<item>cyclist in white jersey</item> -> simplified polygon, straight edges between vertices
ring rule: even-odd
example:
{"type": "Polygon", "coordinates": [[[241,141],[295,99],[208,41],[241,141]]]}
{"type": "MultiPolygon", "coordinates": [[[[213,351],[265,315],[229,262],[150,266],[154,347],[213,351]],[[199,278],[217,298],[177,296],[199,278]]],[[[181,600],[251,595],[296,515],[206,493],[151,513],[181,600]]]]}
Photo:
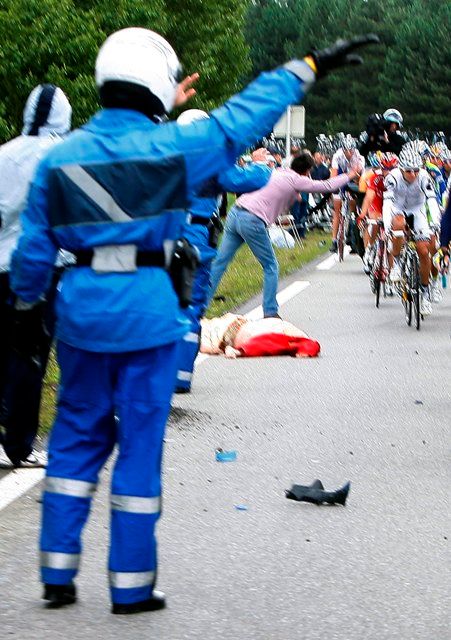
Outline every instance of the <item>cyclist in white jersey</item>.
{"type": "MultiPolygon", "coordinates": [[[[358,151],[356,147],[356,143],[352,136],[346,135],[341,142],[341,148],[336,151],[332,158],[331,167],[331,178],[353,170],[359,174],[363,171],[365,164],[364,158],[358,151]]],[[[344,191],[343,190],[333,194],[334,211],[332,229],[332,243],[330,249],[331,252],[337,252],[337,235],[344,191]]],[[[355,201],[351,200],[350,205],[351,211],[355,211],[355,201]]]]}
{"type": "Polygon", "coordinates": [[[385,228],[392,236],[392,251],[394,262],[390,275],[392,282],[399,282],[401,277],[399,257],[404,241],[404,233],[406,225],[406,217],[410,217],[410,225],[412,229],[419,258],[422,295],[421,297],[420,310],[423,315],[429,315],[432,311],[431,299],[438,302],[435,289],[440,293],[437,282],[432,284],[430,292],[429,286],[431,271],[431,254],[434,253],[435,235],[440,225],[440,211],[435,195],[435,190],[429,175],[422,167],[422,158],[414,149],[403,149],[399,157],[399,166],[386,177],[384,184],[383,220],[385,228]],[[429,224],[426,207],[427,206],[433,223],[429,224]]]}

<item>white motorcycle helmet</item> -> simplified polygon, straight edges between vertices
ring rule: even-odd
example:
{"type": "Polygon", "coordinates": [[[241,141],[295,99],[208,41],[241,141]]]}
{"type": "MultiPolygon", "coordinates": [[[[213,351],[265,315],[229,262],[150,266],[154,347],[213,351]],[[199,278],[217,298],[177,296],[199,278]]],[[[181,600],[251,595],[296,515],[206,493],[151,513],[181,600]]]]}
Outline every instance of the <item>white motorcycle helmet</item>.
{"type": "Polygon", "coordinates": [[[195,121],[209,119],[209,115],[205,111],[198,109],[189,109],[180,114],[177,119],[177,123],[181,125],[186,125],[190,124],[195,121]]]}
{"type": "Polygon", "coordinates": [[[384,112],[383,116],[386,121],[396,123],[401,128],[403,125],[403,119],[402,115],[397,109],[391,108],[389,109],[388,109],[384,112]]]}
{"type": "Polygon", "coordinates": [[[142,28],[127,28],[116,32],[109,36],[100,49],[96,60],[95,75],[97,87],[101,88],[107,81],[120,81],[132,83],[148,89],[155,96],[160,100],[166,112],[170,112],[173,108],[178,84],[181,78],[181,66],[175,52],[169,43],[158,34],[150,30],[142,28]]]}

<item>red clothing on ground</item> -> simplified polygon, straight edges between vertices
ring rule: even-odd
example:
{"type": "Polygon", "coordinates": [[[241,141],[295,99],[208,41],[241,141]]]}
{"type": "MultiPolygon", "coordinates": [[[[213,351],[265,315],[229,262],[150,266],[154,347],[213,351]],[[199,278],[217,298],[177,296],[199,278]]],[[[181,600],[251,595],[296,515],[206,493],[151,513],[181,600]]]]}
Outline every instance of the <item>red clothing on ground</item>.
{"type": "Polygon", "coordinates": [[[278,333],[269,333],[267,334],[254,336],[244,344],[240,345],[239,350],[247,357],[273,356],[288,355],[300,357],[315,357],[319,355],[320,349],[320,344],[316,341],[309,338],[285,335],[278,333]]]}

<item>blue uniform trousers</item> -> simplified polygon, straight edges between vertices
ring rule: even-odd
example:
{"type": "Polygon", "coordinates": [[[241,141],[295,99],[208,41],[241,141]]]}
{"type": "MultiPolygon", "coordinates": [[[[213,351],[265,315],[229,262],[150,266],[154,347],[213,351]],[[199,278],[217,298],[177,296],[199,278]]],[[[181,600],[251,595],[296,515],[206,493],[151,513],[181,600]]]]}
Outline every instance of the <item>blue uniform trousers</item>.
{"type": "Polygon", "coordinates": [[[83,351],[59,341],[58,356],[61,372],[61,381],[58,411],[49,444],[49,459],[43,497],[43,518],[41,538],[41,569],[43,582],[50,584],[69,584],[77,574],[81,552],[81,535],[88,516],[99,473],[116,444],[118,452],[112,475],[111,498],[111,535],[109,559],[109,574],[112,600],[116,603],[132,603],[144,600],[151,596],[156,577],[157,563],[155,526],[160,514],[161,494],[160,478],[163,438],[176,372],[177,343],[140,351],[123,353],[98,353],[83,351]]]}
{"type": "Polygon", "coordinates": [[[197,224],[191,227],[198,227],[197,234],[192,233],[187,239],[200,250],[201,262],[196,272],[192,295],[192,304],[184,310],[184,315],[191,325],[188,332],[179,343],[176,388],[181,389],[190,389],[194,370],[194,363],[200,347],[201,319],[205,314],[210,283],[210,276],[212,261],[218,252],[208,244],[208,234],[205,227],[201,228],[197,224]]]}

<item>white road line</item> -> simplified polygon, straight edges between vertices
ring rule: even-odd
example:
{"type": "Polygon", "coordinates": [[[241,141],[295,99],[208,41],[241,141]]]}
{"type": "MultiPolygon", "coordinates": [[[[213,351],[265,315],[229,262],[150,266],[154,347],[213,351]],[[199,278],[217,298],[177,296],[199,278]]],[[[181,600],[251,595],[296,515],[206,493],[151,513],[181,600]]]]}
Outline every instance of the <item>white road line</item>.
{"type": "Polygon", "coordinates": [[[45,470],[41,468],[35,469],[19,469],[15,471],[12,471],[0,481],[0,511],[7,506],[17,498],[21,496],[44,478],[45,470]]]}
{"type": "MultiPolygon", "coordinates": [[[[277,300],[280,306],[281,306],[290,300],[301,292],[309,286],[310,286],[310,282],[306,281],[295,281],[277,294],[277,300]]],[[[248,312],[250,313],[245,314],[247,318],[252,320],[259,319],[263,317],[263,311],[262,306],[260,306],[248,312]]]]}
{"type": "MultiPolygon", "coordinates": [[[[334,253],[330,256],[318,264],[316,268],[318,270],[328,270],[330,269],[338,263],[338,255],[334,253]]],[[[350,250],[349,246],[344,247],[344,254],[347,255],[349,254],[350,250]]]]}
{"type": "Polygon", "coordinates": [[[317,270],[328,270],[332,268],[338,261],[338,255],[336,254],[332,254],[324,260],[319,263],[316,267],[317,270]]]}
{"type": "MultiPolygon", "coordinates": [[[[45,472],[43,469],[19,469],[10,473],[0,480],[0,511],[29,490],[35,485],[43,479],[45,472]]],[[[281,306],[310,286],[310,282],[306,281],[295,281],[277,294],[277,301],[281,306]]],[[[263,313],[261,305],[244,315],[250,319],[257,319],[262,317],[263,313]]],[[[204,361],[210,356],[207,354],[199,354],[196,360],[196,367],[204,361]]]]}

